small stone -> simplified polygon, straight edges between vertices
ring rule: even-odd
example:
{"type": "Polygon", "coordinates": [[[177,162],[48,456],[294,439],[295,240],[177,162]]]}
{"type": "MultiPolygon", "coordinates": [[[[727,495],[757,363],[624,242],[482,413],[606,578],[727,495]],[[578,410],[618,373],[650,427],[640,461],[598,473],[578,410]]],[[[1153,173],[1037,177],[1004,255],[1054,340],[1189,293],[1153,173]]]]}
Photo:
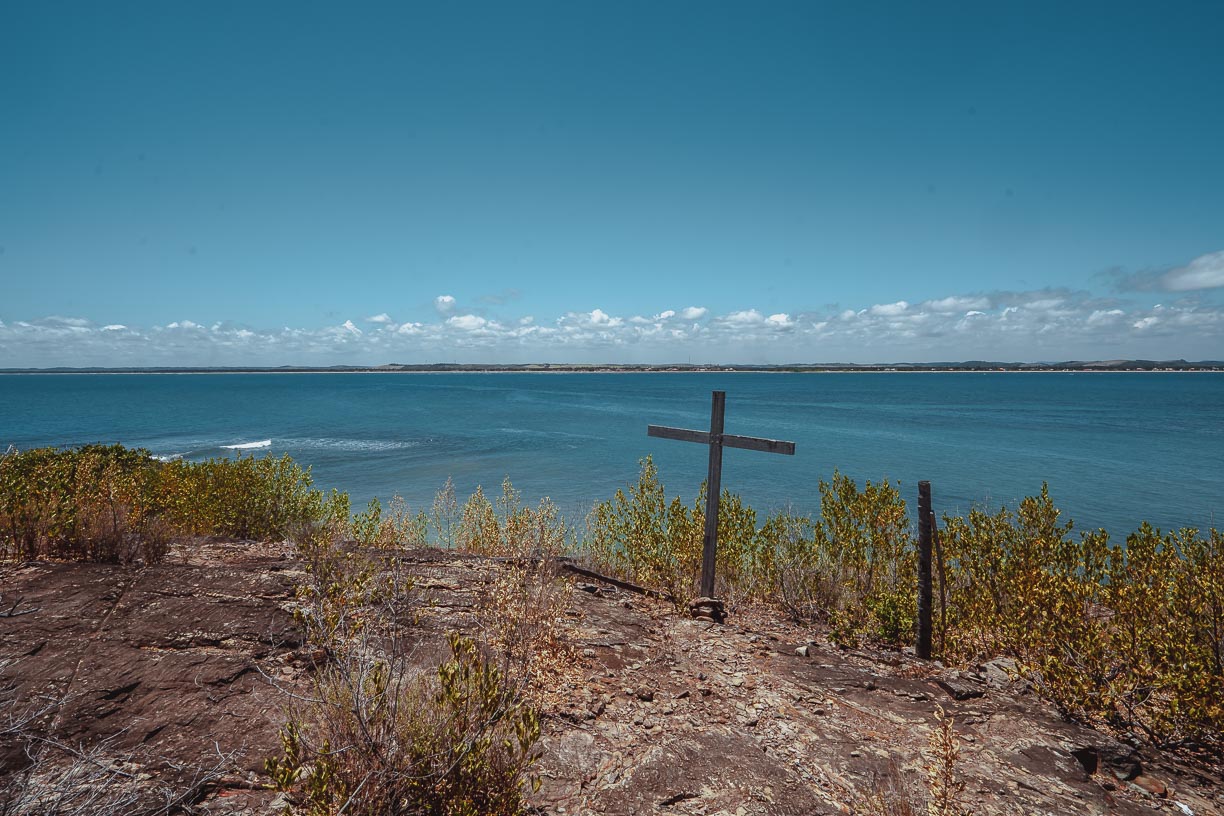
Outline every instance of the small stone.
{"type": "Polygon", "coordinates": [[[645,687],[639,687],[636,691],[636,695],[639,700],[646,702],[650,702],[654,700],[654,691],[645,687]]]}
{"type": "Polygon", "coordinates": [[[945,678],[936,679],[936,683],[945,691],[956,700],[960,701],[982,697],[985,691],[982,687],[962,678],[957,672],[945,678]]]}
{"type": "Polygon", "coordinates": [[[849,755],[850,757],[854,758],[858,758],[862,757],[862,753],[857,750],[852,750],[849,755]]]}
{"type": "Polygon", "coordinates": [[[1141,775],[1130,781],[1133,785],[1150,794],[1162,798],[1167,797],[1169,792],[1165,784],[1159,780],[1145,775],[1141,775]]]}
{"type": "Polygon", "coordinates": [[[809,648],[806,644],[802,646],[798,647],[795,651],[798,656],[805,658],[809,656],[809,648]]]}

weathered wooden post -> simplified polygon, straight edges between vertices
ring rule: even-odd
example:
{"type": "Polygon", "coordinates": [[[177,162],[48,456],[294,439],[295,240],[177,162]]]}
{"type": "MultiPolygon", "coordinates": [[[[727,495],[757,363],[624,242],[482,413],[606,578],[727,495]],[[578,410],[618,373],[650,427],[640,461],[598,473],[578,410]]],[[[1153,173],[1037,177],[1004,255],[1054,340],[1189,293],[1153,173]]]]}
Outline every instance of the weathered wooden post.
{"type": "Polygon", "coordinates": [[[918,554],[918,591],[917,608],[918,620],[916,645],[915,649],[917,657],[924,659],[931,659],[932,625],[932,576],[931,567],[932,545],[932,521],[930,481],[918,481],[918,523],[919,531],[918,554]]]}
{"type": "Polygon", "coordinates": [[[713,391],[712,396],[707,484],[707,500],[703,541],[702,569],[700,580],[700,596],[711,599],[715,597],[715,575],[718,523],[718,513],[721,491],[721,472],[724,422],[725,412],[725,391],[713,391]]]}
{"type": "Polygon", "coordinates": [[[715,390],[712,394],[711,420],[709,432],[652,425],[648,425],[648,436],[700,443],[709,445],[709,459],[707,481],[707,495],[700,589],[701,596],[691,604],[694,615],[721,621],[724,616],[722,605],[714,596],[719,502],[721,490],[722,447],[740,448],[789,455],[794,455],[795,446],[792,442],[728,434],[724,434],[725,392],[715,390]]]}

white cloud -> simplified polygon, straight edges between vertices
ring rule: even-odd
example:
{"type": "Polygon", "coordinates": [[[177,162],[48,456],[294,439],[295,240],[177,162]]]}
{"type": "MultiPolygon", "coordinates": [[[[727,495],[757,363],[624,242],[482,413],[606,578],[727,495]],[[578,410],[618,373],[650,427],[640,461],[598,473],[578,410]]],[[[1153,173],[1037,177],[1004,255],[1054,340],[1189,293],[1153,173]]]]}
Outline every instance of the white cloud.
{"type": "Polygon", "coordinates": [[[709,320],[690,320],[683,311],[621,318],[599,309],[567,312],[551,319],[528,316],[504,322],[471,313],[443,315],[426,322],[379,323],[364,332],[350,319],[340,325],[262,329],[220,320],[206,328],[188,319],[150,328],[61,317],[0,323],[0,347],[7,365],[259,365],[405,362],[668,361],[679,359],[738,362],[843,361],[916,361],[942,359],[1007,359],[1216,358],[1224,344],[1224,305],[1191,299],[1153,307],[1095,298],[1084,292],[1039,290],[945,297],[913,303],[902,301],[809,313],[795,307],[769,314],[750,307],[731,311],[709,320]],[[964,308],[984,300],[996,305],[986,308],[964,308]]]}
{"type": "Polygon", "coordinates": [[[365,318],[366,322],[378,324],[392,324],[393,320],[388,313],[385,312],[365,318]]]}
{"type": "Polygon", "coordinates": [[[1125,315],[1124,311],[1120,309],[1112,309],[1108,310],[1094,310],[1088,317],[1086,322],[1090,325],[1098,325],[1113,321],[1125,315]]]}
{"type": "Polygon", "coordinates": [[[1171,270],[1163,276],[1161,288],[1171,291],[1190,291],[1224,287],[1224,250],[1199,256],[1185,266],[1171,270]]]}
{"type": "Polygon", "coordinates": [[[992,305],[991,301],[986,297],[968,296],[951,296],[939,299],[926,301],[922,306],[935,312],[944,313],[954,313],[966,311],[991,309],[992,305]]]}
{"type": "Polygon", "coordinates": [[[86,328],[92,325],[90,321],[82,318],[68,317],[56,315],[52,315],[42,319],[42,323],[50,325],[58,325],[67,327],[86,328]]]}
{"type": "Polygon", "coordinates": [[[748,309],[730,313],[724,316],[722,320],[729,324],[736,325],[743,325],[758,324],[764,321],[764,316],[758,311],[754,309],[748,309]]]}
{"type": "Polygon", "coordinates": [[[708,309],[704,307],[689,306],[680,311],[680,316],[686,321],[699,320],[708,313],[708,309]]]}
{"type": "Polygon", "coordinates": [[[456,299],[450,295],[440,295],[435,298],[434,303],[435,308],[439,313],[444,315],[452,313],[456,306],[456,299]]]}
{"type": "Polygon", "coordinates": [[[903,314],[909,309],[909,302],[901,300],[893,303],[883,304],[875,304],[868,310],[871,315],[880,316],[895,316],[903,314]]]}
{"type": "Polygon", "coordinates": [[[788,328],[794,325],[794,322],[788,314],[784,313],[769,315],[765,322],[771,326],[781,328],[788,328]]]}
{"type": "Polygon", "coordinates": [[[464,315],[458,315],[447,319],[446,324],[455,328],[465,331],[475,331],[484,328],[488,322],[485,318],[476,315],[466,314],[464,315]]]}

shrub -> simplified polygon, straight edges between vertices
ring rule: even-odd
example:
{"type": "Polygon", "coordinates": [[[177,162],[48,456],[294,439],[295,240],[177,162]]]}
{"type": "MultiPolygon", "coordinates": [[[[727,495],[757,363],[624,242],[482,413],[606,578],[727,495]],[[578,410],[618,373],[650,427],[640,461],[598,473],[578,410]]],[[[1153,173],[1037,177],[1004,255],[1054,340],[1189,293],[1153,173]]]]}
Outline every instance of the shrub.
{"type": "Polygon", "coordinates": [[[305,814],[521,814],[527,772],[538,756],[539,720],[501,670],[481,653],[474,641],[453,634],[447,637],[451,657],[431,672],[417,669],[413,579],[394,552],[357,550],[320,530],[299,544],[306,562],[308,579],[299,588],[299,616],[312,642],[323,648],[326,659],[312,677],[309,696],[297,695],[281,734],[283,752],[264,764],[275,786],[288,793],[296,808],[305,814]]]}
{"type": "Polygon", "coordinates": [[[93,445],[71,450],[44,448],[20,452],[11,451],[0,458],[0,557],[14,559],[59,558],[104,561],[128,560],[139,557],[154,561],[163,553],[169,533],[157,513],[155,483],[158,463],[143,450],[129,450],[122,447],[93,445]]]}
{"type": "MultiPolygon", "coordinates": [[[[801,620],[822,619],[833,623],[835,635],[846,642],[868,637],[897,645],[910,639],[917,610],[913,588],[917,571],[904,503],[893,485],[867,483],[862,492],[850,478],[835,473],[832,482],[820,482],[822,515],[815,521],[783,512],[766,518],[758,530],[756,512],[726,490],[720,498],[715,591],[732,606],[749,601],[776,603],[801,620]]],[[[704,485],[691,509],[675,498],[668,502],[652,459],[643,459],[638,484],[597,505],[588,517],[585,550],[597,567],[669,594],[680,609],[694,596],[701,563],[705,518],[704,485]]]]}
{"type": "Polygon", "coordinates": [[[328,496],[313,488],[309,471],[286,457],[214,459],[198,463],[156,461],[146,450],[92,445],[73,449],[39,448],[0,456],[0,559],[56,558],[115,562],[139,559],[149,562],[161,557],[173,535],[217,535],[242,538],[282,539],[301,527],[324,524],[348,528],[348,495],[334,491],[328,496]]]}
{"type": "MultiPolygon", "coordinates": [[[[638,482],[626,491],[618,490],[613,499],[597,504],[587,517],[585,551],[596,567],[660,591],[671,597],[677,608],[685,608],[697,592],[704,540],[706,492],[703,483],[691,509],[677,497],[668,500],[651,457],[642,459],[638,482]]],[[[755,510],[744,505],[739,497],[724,490],[719,503],[718,549],[716,559],[716,592],[734,602],[750,598],[756,586],[755,561],[758,551],[755,510]]]]}
{"type": "Polygon", "coordinates": [[[494,557],[531,558],[551,557],[562,554],[566,548],[566,527],[555,505],[545,497],[535,509],[523,506],[520,492],[515,490],[508,477],[503,483],[496,507],[487,499],[479,486],[464,505],[459,523],[454,531],[454,545],[466,552],[494,557]]]}
{"type": "Polygon", "coordinates": [[[1121,730],[1138,729],[1159,745],[1219,746],[1224,721],[1224,662],[1221,658],[1224,609],[1224,547],[1216,530],[1204,538],[1193,529],[1163,535],[1146,524],[1127,538],[1125,547],[1112,546],[1104,530],[1071,537],[1072,524],[1058,524],[1059,515],[1044,486],[1040,496],[1023,499],[1015,516],[1006,509],[990,514],[974,510],[967,519],[946,517],[942,538],[947,580],[947,615],[936,631],[938,651],[951,661],[968,662],[1000,654],[1014,657],[1021,672],[1067,715],[1085,721],[1100,721],[1121,730]]]}
{"type": "Polygon", "coordinates": [[[196,463],[177,461],[168,463],[161,469],[158,490],[162,507],[177,529],[185,533],[250,539],[273,540],[287,537],[296,524],[322,521],[329,515],[326,496],[313,488],[309,469],[302,468],[286,456],[247,457],[212,459],[196,463]]]}
{"type": "Polygon", "coordinates": [[[525,812],[524,791],[528,771],[538,757],[539,720],[504,683],[500,671],[483,659],[472,640],[450,635],[451,658],[431,676],[404,678],[401,661],[377,659],[329,666],[320,673],[315,683],[315,701],[282,729],[283,755],[269,760],[264,767],[279,788],[292,793],[304,813],[322,816],[338,813],[375,816],[427,813],[445,816],[508,816],[525,812]]]}

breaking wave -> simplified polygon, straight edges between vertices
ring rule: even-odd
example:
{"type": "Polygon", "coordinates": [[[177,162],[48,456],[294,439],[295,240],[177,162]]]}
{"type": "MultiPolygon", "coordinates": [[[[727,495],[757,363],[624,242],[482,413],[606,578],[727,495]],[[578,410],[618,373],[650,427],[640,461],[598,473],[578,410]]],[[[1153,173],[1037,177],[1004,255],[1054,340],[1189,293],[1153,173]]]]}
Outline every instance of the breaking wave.
{"type": "Polygon", "coordinates": [[[242,443],[230,445],[221,445],[220,447],[224,449],[237,450],[243,450],[265,448],[270,447],[272,443],[270,439],[259,441],[242,443]]]}

